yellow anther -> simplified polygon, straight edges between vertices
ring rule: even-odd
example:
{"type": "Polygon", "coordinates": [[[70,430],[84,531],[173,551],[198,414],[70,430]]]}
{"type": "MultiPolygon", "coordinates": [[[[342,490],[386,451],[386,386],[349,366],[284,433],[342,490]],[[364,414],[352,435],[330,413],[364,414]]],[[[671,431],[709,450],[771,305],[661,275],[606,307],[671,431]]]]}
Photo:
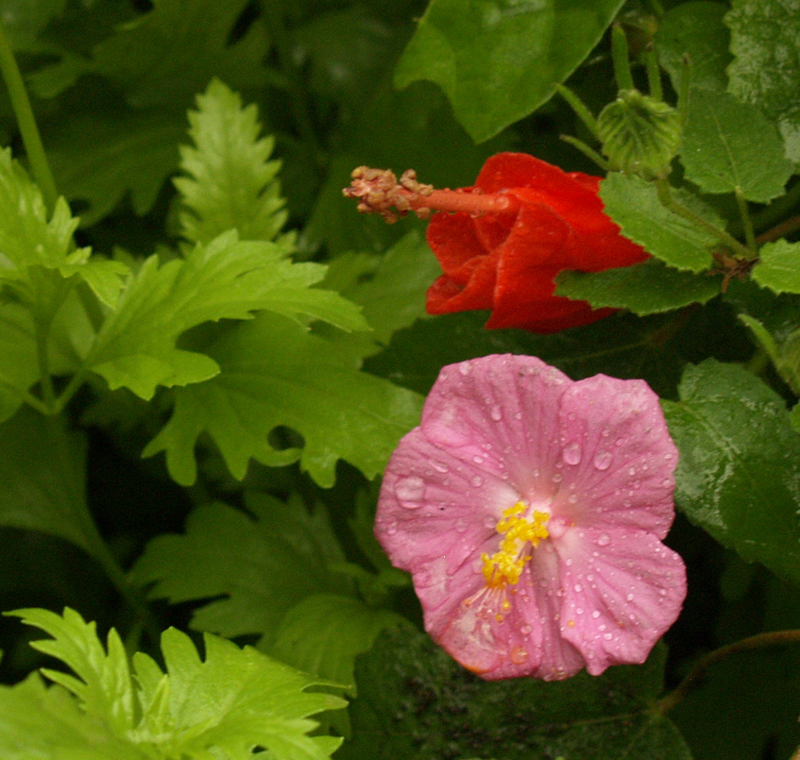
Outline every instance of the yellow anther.
{"type": "Polygon", "coordinates": [[[539,541],[549,536],[546,524],[550,517],[548,513],[535,510],[530,517],[523,516],[529,508],[521,501],[504,511],[496,526],[496,531],[504,536],[499,545],[499,550],[491,556],[482,552],[483,574],[487,585],[492,588],[501,588],[518,582],[525,564],[531,559],[530,554],[523,555],[522,550],[529,541],[534,548],[538,546],[539,541]]]}

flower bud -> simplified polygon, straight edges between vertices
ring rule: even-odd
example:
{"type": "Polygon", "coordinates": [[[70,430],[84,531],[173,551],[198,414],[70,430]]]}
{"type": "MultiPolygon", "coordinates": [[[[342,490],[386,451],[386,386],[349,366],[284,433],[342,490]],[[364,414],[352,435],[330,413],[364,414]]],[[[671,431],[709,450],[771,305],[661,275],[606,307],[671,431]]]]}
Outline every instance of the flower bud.
{"type": "Polygon", "coordinates": [[[676,109],[663,102],[642,94],[636,90],[620,90],[617,100],[604,107],[597,120],[598,134],[603,144],[603,154],[608,157],[612,169],[640,176],[647,180],[664,177],[669,174],[671,161],[676,154],[681,136],[680,116],[676,109]]]}

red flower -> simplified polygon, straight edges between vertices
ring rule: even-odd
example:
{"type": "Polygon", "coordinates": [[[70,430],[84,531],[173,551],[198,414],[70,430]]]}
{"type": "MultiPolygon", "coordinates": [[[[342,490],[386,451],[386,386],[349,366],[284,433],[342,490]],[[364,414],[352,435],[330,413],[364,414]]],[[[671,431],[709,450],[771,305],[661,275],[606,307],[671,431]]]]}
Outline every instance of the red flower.
{"type": "Polygon", "coordinates": [[[402,216],[410,210],[424,217],[435,209],[426,237],[444,272],[428,290],[426,308],[431,315],[481,309],[493,310],[486,328],[520,328],[539,333],[550,333],[596,321],[613,313],[614,309],[592,309],[588,303],[555,296],[554,277],[563,270],[597,271],[639,263],[649,257],[645,250],[620,235],[620,229],[604,212],[598,193],[600,178],[576,172],[569,173],[527,154],[501,153],[488,159],[473,186],[454,191],[438,190],[418,183],[413,172],[404,173],[398,186],[394,174],[362,168],[355,171],[353,186],[344,193],[361,199],[359,211],[379,211],[391,222],[397,217],[387,209],[393,205],[402,216]]]}

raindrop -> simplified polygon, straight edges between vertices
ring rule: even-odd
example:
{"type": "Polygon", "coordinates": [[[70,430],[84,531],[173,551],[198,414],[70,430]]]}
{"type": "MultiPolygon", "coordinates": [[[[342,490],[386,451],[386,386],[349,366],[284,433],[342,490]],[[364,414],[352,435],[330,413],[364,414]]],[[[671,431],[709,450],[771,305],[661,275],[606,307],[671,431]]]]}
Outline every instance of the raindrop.
{"type": "Polygon", "coordinates": [[[574,586],[574,590],[576,593],[580,593],[583,590],[581,585],[579,584],[575,584],[574,586]]]}
{"type": "Polygon", "coordinates": [[[458,365],[459,372],[464,376],[466,376],[470,374],[472,370],[472,365],[468,362],[463,362],[458,365]]]}
{"type": "Polygon", "coordinates": [[[633,601],[634,597],[634,594],[632,593],[628,593],[626,597],[626,600],[629,602],[633,601]]]}
{"type": "Polygon", "coordinates": [[[483,483],[483,478],[477,475],[471,478],[471,484],[475,487],[480,487],[483,483]]]}
{"type": "Polygon", "coordinates": [[[524,636],[528,636],[532,631],[532,627],[530,625],[526,624],[520,627],[520,631],[524,636]]]}
{"type": "Polygon", "coordinates": [[[552,476],[552,480],[557,483],[562,481],[562,474],[557,472],[552,476]]]}
{"type": "Polygon", "coordinates": [[[613,638],[613,634],[611,632],[607,632],[603,634],[603,636],[604,640],[609,641],[613,638]]]}
{"type": "Polygon", "coordinates": [[[575,611],[577,615],[581,615],[584,613],[584,609],[580,607],[576,607],[575,611]]]}
{"type": "Polygon", "coordinates": [[[496,525],[495,519],[491,517],[486,517],[483,521],[483,525],[488,529],[494,530],[496,525]]]}
{"type": "Polygon", "coordinates": [[[456,531],[460,533],[464,533],[467,529],[467,523],[462,519],[458,519],[455,524],[456,531]]]}
{"type": "Polygon", "coordinates": [[[578,498],[577,494],[573,494],[569,496],[568,501],[569,503],[574,504],[578,502],[578,498]]]}
{"type": "Polygon", "coordinates": [[[612,458],[612,456],[610,452],[603,450],[599,450],[595,456],[593,462],[595,468],[601,471],[607,470],[609,468],[612,458]]]}
{"type": "Polygon", "coordinates": [[[484,458],[481,456],[477,455],[473,457],[473,462],[477,464],[481,464],[484,462],[484,458]]]}
{"type": "Polygon", "coordinates": [[[493,421],[498,422],[502,419],[502,412],[501,408],[497,405],[493,405],[490,410],[490,416],[493,421]]]}
{"type": "Polygon", "coordinates": [[[394,487],[395,494],[407,508],[417,508],[422,505],[420,502],[424,495],[425,491],[425,484],[421,477],[415,476],[410,476],[405,478],[398,480],[394,487]]]}
{"type": "Polygon", "coordinates": [[[520,647],[515,645],[512,649],[510,654],[510,658],[513,664],[521,664],[528,660],[529,654],[526,650],[520,647]]]}
{"type": "Polygon", "coordinates": [[[514,419],[517,420],[522,420],[523,416],[521,412],[516,412],[514,415],[514,419]]]}
{"type": "Polygon", "coordinates": [[[600,617],[600,613],[599,610],[594,610],[591,614],[592,618],[595,619],[599,618],[600,617]]]}
{"type": "Polygon", "coordinates": [[[565,447],[563,451],[563,459],[566,464],[572,465],[576,465],[580,463],[582,455],[582,450],[580,444],[576,442],[573,442],[565,447]]]}
{"type": "Polygon", "coordinates": [[[432,459],[431,463],[432,467],[437,471],[441,473],[448,473],[449,469],[448,465],[442,462],[437,461],[432,459]]]}
{"type": "Polygon", "coordinates": [[[388,535],[395,535],[397,531],[397,527],[395,522],[388,524],[386,531],[388,535]]]}

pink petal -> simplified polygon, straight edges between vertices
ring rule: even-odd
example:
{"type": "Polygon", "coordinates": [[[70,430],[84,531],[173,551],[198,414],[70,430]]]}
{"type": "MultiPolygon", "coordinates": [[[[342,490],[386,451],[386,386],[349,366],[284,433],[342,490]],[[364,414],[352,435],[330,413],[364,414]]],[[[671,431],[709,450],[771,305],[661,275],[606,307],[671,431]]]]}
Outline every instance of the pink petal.
{"type": "Polygon", "coordinates": [[[511,355],[493,355],[445,367],[427,398],[423,411],[421,428],[429,440],[465,462],[481,460],[483,470],[505,479],[525,498],[548,501],[557,488],[553,478],[560,455],[558,443],[558,409],[560,398],[572,383],[564,374],[535,357],[511,355]]]}
{"type": "Polygon", "coordinates": [[[591,528],[584,530],[574,529],[554,543],[562,561],[563,598],[560,623],[562,636],[581,652],[589,674],[598,675],[611,665],[644,662],[653,646],[678,617],[686,594],[686,574],[682,559],[650,533],[633,529],[605,530],[591,528]]]}
{"type": "MultiPolygon", "coordinates": [[[[551,680],[567,678],[584,668],[584,660],[572,645],[562,637],[558,622],[563,594],[560,589],[558,558],[551,545],[542,543],[534,554],[534,558],[526,567],[517,585],[494,591],[486,589],[482,575],[477,575],[466,565],[458,571],[454,584],[462,589],[461,593],[450,597],[436,607],[431,607],[429,588],[417,588],[425,613],[425,628],[439,644],[464,666],[488,680],[527,676],[551,680]],[[511,609],[504,613],[501,606],[504,595],[511,604],[511,609]],[[471,604],[465,605],[463,600],[471,598],[471,604]]],[[[483,549],[492,552],[497,544],[488,546],[483,549]]]]}
{"type": "Polygon", "coordinates": [[[613,528],[629,526],[651,532],[661,539],[666,535],[674,517],[674,472],[678,458],[678,451],[669,435],[657,395],[642,380],[622,380],[599,375],[573,384],[563,395],[560,416],[560,434],[563,477],[558,510],[560,514],[570,517],[577,525],[613,528]]]}
{"type": "Polygon", "coordinates": [[[470,457],[464,458],[430,442],[421,428],[415,428],[401,440],[390,461],[384,474],[375,526],[376,536],[396,566],[410,572],[436,576],[434,583],[443,582],[444,574],[454,572],[459,566],[480,556],[479,545],[496,534],[495,526],[503,511],[519,501],[519,495],[504,479],[470,457]]]}

